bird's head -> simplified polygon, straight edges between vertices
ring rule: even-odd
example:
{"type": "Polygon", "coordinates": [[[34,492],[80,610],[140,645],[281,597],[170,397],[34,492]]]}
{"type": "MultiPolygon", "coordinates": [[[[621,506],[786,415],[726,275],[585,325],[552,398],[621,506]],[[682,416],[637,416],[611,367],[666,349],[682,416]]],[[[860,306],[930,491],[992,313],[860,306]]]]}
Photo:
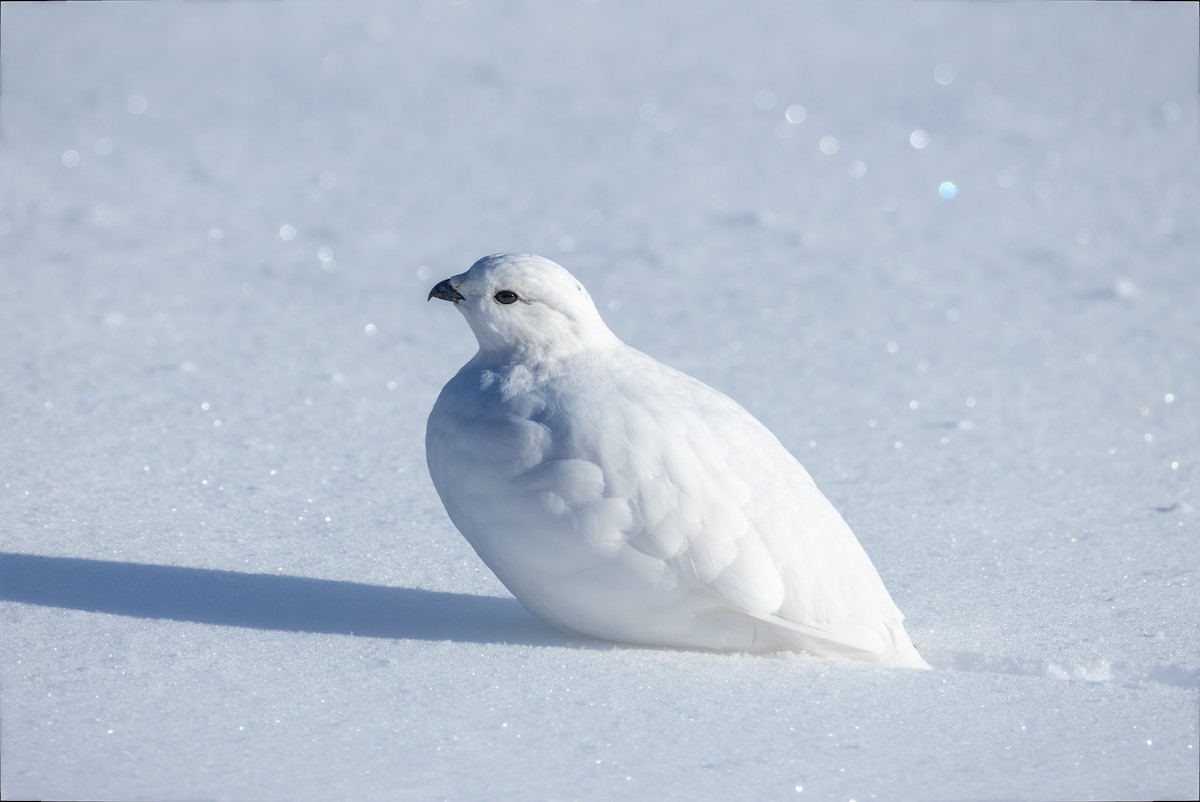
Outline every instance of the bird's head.
{"type": "Polygon", "coordinates": [[[550,260],[531,254],[498,254],[482,258],[467,271],[438,283],[427,296],[449,301],[463,314],[476,336],[481,351],[527,358],[550,358],[616,342],[616,338],[604,323],[587,291],[567,270],[550,260]]]}

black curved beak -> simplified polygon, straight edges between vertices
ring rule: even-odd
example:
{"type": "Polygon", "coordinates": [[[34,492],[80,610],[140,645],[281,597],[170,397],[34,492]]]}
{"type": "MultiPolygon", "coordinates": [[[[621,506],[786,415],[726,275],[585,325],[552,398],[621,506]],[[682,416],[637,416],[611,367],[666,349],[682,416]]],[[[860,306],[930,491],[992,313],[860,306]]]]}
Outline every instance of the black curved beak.
{"type": "Polygon", "coordinates": [[[449,301],[456,303],[466,298],[452,285],[450,278],[440,282],[432,288],[427,297],[427,301],[436,298],[449,301]]]}

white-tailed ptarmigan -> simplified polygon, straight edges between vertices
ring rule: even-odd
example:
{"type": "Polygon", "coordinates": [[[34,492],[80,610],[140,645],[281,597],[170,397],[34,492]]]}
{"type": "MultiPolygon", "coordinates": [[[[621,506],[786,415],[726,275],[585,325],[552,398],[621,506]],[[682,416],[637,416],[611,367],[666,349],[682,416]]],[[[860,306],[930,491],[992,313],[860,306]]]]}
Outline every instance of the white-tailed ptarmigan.
{"type": "Polygon", "coordinates": [[[855,536],[803,467],[759,421],[726,396],[622,343],[605,325],[584,287],[560,265],[535,255],[498,254],[480,259],[468,271],[436,284],[428,296],[453,302],[478,339],[479,351],[443,388],[427,422],[426,447],[430,475],[451,520],[504,585],[534,614],[564,630],[613,641],[658,646],[747,651],[789,650],[901,666],[928,668],[905,632],[900,612],[855,536]]]}

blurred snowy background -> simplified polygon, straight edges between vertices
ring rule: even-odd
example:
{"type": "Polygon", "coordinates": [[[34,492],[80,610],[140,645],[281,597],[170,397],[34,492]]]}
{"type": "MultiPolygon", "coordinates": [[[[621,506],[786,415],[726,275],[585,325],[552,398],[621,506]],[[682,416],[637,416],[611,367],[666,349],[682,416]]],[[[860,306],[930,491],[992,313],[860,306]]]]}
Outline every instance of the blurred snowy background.
{"type": "Polygon", "coordinates": [[[452,2],[4,4],[0,24],[0,295],[3,443],[0,464],[0,753],[4,797],[104,798],[1017,799],[1197,797],[1200,336],[1197,8],[1194,4],[788,3],[452,2]],[[622,339],[734,396],[778,434],[860,535],[935,671],[924,673],[811,660],[626,648],[559,635],[529,616],[483,567],[446,518],[424,470],[423,421],[440,387],[473,352],[473,337],[453,309],[424,302],[431,285],[497,250],[541,252],[576,273],[622,339]]]}

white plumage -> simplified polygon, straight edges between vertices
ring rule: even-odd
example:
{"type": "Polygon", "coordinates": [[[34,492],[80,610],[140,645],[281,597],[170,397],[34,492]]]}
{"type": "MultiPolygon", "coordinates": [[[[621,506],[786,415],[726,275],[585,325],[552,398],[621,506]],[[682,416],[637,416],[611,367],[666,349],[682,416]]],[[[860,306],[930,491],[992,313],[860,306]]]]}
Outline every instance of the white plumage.
{"type": "Polygon", "coordinates": [[[534,614],[563,629],[609,640],[660,646],[755,651],[792,650],[904,666],[927,667],[903,629],[903,618],[857,539],[802,466],[761,423],[728,397],[622,343],[605,325],[583,286],[562,267],[539,256],[502,254],[482,258],[468,271],[438,284],[429,295],[454,302],[476,335],[480,350],[443,389],[428,419],[426,445],[430,475],[452,521],[502,583],[534,614]]]}

